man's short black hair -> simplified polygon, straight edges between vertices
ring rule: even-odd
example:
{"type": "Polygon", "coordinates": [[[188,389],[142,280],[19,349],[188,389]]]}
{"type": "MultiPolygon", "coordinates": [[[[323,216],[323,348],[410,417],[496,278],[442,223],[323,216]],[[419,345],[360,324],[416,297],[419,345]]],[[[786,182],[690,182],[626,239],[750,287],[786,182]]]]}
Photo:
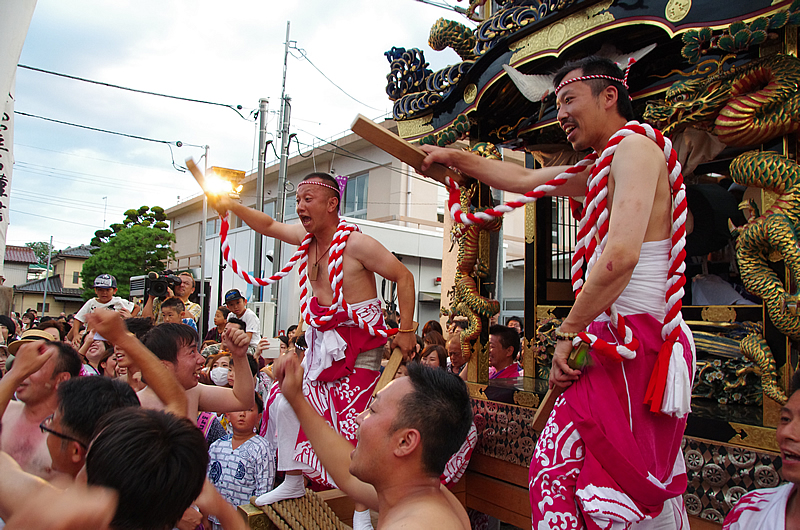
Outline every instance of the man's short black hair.
{"type": "Polygon", "coordinates": [[[156,410],[137,408],[126,408],[110,412],[101,419],[86,458],[87,483],[114,489],[119,493],[119,502],[111,527],[117,530],[161,530],[174,527],[185,511],[199,495],[202,489],[209,459],[206,442],[202,433],[191,420],[156,410]]]}
{"type": "Polygon", "coordinates": [[[160,360],[175,363],[177,359],[178,350],[184,346],[196,346],[198,339],[197,334],[194,329],[185,324],[169,323],[164,323],[152,328],[145,337],[143,342],[146,347],[157,356],[160,360]]]}
{"type": "Polygon", "coordinates": [[[608,86],[614,86],[618,91],[617,108],[620,115],[627,121],[635,120],[635,116],[628,91],[623,84],[624,74],[617,64],[606,58],[592,55],[576,61],[568,62],[556,72],[553,83],[554,87],[558,86],[567,74],[576,69],[580,69],[583,75],[606,75],[620,80],[614,81],[603,78],[584,81],[590,85],[592,93],[595,97],[608,86]]]}
{"type": "Polygon", "coordinates": [[[413,362],[407,364],[408,375],[414,391],[403,397],[398,405],[399,411],[391,427],[391,432],[404,428],[412,428],[420,431],[423,464],[429,475],[439,477],[451,456],[460,448],[467,436],[472,420],[472,411],[466,385],[461,378],[444,370],[429,367],[413,362]]]}
{"type": "Polygon", "coordinates": [[[330,191],[338,201],[341,206],[341,197],[339,191],[339,187],[338,183],[334,177],[327,173],[317,172],[306,175],[302,180],[305,181],[313,179],[318,179],[331,186],[335,189],[330,191]]]}
{"type": "Polygon", "coordinates": [[[82,361],[79,353],[69,344],[59,341],[48,341],[48,345],[54,345],[58,350],[58,355],[55,360],[55,364],[53,376],[64,372],[69,373],[71,377],[76,377],[80,374],[82,366],[82,361]]]}
{"type": "Polygon", "coordinates": [[[512,359],[515,360],[520,349],[520,338],[519,334],[515,329],[497,324],[489,327],[489,334],[497,336],[503,348],[513,347],[512,359]]]}
{"type": "Polygon", "coordinates": [[[154,326],[152,318],[148,317],[138,317],[134,318],[130,318],[123,320],[129,332],[133,334],[141,341],[154,326]]]}
{"type": "Polygon", "coordinates": [[[510,322],[514,321],[518,323],[520,327],[520,333],[524,333],[524,323],[521,317],[515,316],[513,316],[508,319],[507,324],[510,324],[510,322]]]}
{"type": "Polygon", "coordinates": [[[235,317],[231,317],[227,319],[228,324],[229,323],[233,323],[239,325],[239,326],[242,331],[246,331],[246,323],[241,319],[235,317]]]}
{"type": "Polygon", "coordinates": [[[87,445],[91,439],[97,423],[106,413],[121,408],[134,406],[138,407],[140,403],[136,394],[129,385],[121,381],[104,377],[76,377],[66,381],[59,385],[57,390],[60,424],[74,436],[87,445]]]}
{"type": "Polygon", "coordinates": [[[166,299],[162,302],[161,307],[162,311],[165,308],[173,308],[179,313],[183,313],[185,310],[185,305],[181,299],[176,297],[166,299]]]}

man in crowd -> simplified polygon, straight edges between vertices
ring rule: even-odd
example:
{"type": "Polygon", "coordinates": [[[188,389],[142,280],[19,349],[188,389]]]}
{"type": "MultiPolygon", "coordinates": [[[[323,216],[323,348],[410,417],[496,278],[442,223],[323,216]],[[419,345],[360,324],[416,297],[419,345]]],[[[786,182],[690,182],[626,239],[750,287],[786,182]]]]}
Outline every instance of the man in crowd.
{"type": "MultiPolygon", "coordinates": [[[[226,330],[223,336],[223,343],[236,361],[234,369],[236,377],[232,388],[198,384],[200,371],[206,361],[197,350],[197,333],[187,325],[165,323],[155,327],[145,336],[144,345],[159,358],[164,365],[176,378],[185,391],[188,404],[184,415],[195,420],[199,410],[213,412],[231,412],[250,409],[254,402],[254,381],[246,356],[248,341],[247,335],[241,330],[226,330]]],[[[149,385],[137,393],[144,408],[163,409],[164,404],[149,385]]],[[[144,382],[148,383],[145,377],[144,382]]]]}
{"type": "Polygon", "coordinates": [[[489,379],[515,378],[521,376],[521,366],[515,361],[520,348],[520,341],[518,332],[512,328],[496,324],[489,329],[489,379]]]}
{"type": "MultiPolygon", "coordinates": [[[[355,436],[355,416],[366,407],[378,376],[385,338],[376,333],[385,327],[376,288],[375,273],[397,283],[401,325],[393,344],[402,349],[404,356],[409,356],[415,345],[416,324],[413,320],[415,306],[414,276],[380,243],[358,231],[352,231],[347,239],[342,252],[342,270],[339,287],[344,299],[361,322],[372,328],[376,336],[361,328],[337,305],[333,320],[317,321],[307,334],[309,347],[306,353],[306,391],[314,396],[313,403],[324,403],[326,417],[336,430],[352,441],[355,436]]],[[[221,213],[232,212],[259,233],[299,246],[309,234],[313,236],[307,248],[307,267],[302,270],[313,290],[314,298],[309,301],[309,312],[316,320],[339,301],[326,271],[329,257],[340,222],[338,212],[341,199],[338,184],[329,174],[312,172],[298,185],[296,197],[299,224],[290,225],[278,222],[265,214],[237,203],[226,197],[210,196],[210,203],[221,213]]],[[[316,481],[332,485],[314,454],[289,406],[280,397],[276,398],[278,445],[278,471],[286,471],[286,479],[278,488],[256,499],[259,505],[304,495],[304,485],[301,473],[305,473],[316,481]]],[[[236,292],[228,292],[237,300],[236,292]]]]}
{"type": "Polygon", "coordinates": [[[20,347],[29,343],[47,353],[46,362],[34,372],[25,372],[25,367],[17,365],[16,358],[13,367],[0,381],[10,400],[15,388],[18,401],[9,402],[2,417],[2,432],[0,436],[0,447],[16,461],[24,471],[48,480],[55,478],[58,474],[52,467],[52,463],[46,442],[46,435],[38,426],[56,411],[57,403],[57,388],[72,377],[77,377],[81,368],[81,360],[78,354],[69,344],[54,340],[50,334],[39,330],[27,330],[20,339],[9,344],[9,350],[15,354],[20,347]]]}
{"type": "MultiPolygon", "coordinates": [[[[461,344],[461,334],[459,330],[450,335],[449,339],[447,340],[446,347],[449,357],[450,362],[448,368],[449,371],[454,374],[460,376],[467,366],[467,360],[462,353],[461,344]]],[[[465,371],[464,378],[467,376],[465,371]]]]}
{"type": "Polygon", "coordinates": [[[472,420],[472,412],[465,383],[459,378],[442,370],[409,363],[408,376],[394,380],[379,392],[369,408],[358,416],[358,441],[355,450],[345,438],[330,429],[326,421],[312,407],[303,395],[303,370],[294,355],[279,358],[275,371],[284,396],[294,410],[317,455],[339,488],[355,501],[379,512],[378,525],[382,528],[471,528],[464,508],[440,482],[440,477],[448,460],[465,440],[472,420]]]}
{"type": "Polygon", "coordinates": [[[781,409],[780,419],[776,432],[776,436],[781,455],[781,474],[786,483],[774,488],[757,489],[742,496],[725,519],[722,530],[786,530],[800,528],[800,499],[797,494],[797,488],[800,483],[800,391],[800,370],[792,376],[791,387],[792,393],[787,402],[781,409]]]}
{"type": "MultiPolygon", "coordinates": [[[[624,74],[617,65],[606,59],[591,57],[566,65],[556,74],[554,83],[559,123],[576,153],[590,149],[604,158],[603,164],[592,162],[550,193],[575,197],[590,196],[592,205],[582,226],[581,248],[591,269],[572,308],[556,333],[558,339],[550,375],[550,386],[569,387],[557,401],[538,443],[529,474],[533,527],[548,528],[559,525],[600,527],[625,526],[647,519],[672,527],[688,527],[682,496],[687,481],[680,447],[689,407],[694,349],[674,300],[681,299],[680,263],[669,264],[670,255],[681,256],[673,247],[673,200],[681,201],[680,179],[668,167],[664,149],[646,136],[632,131],[609,151],[605,146],[634,116],[624,74]],[[596,346],[590,353],[593,363],[581,370],[570,368],[568,358],[580,333],[596,346]],[[610,323],[606,312],[612,305],[625,320],[610,323]],[[670,296],[667,322],[667,275],[679,291],[670,296]],[[657,363],[670,370],[653,370],[657,363]],[[668,339],[662,338],[662,331],[670,329],[668,339]],[[676,385],[665,386],[667,378],[676,385]]],[[[434,162],[453,167],[493,187],[523,194],[548,182],[568,169],[563,166],[532,170],[509,163],[482,158],[460,150],[423,146],[428,155],[421,165],[423,172],[434,162]]],[[[677,239],[685,229],[679,216],[674,224],[677,239]]]]}
{"type": "MultiPolygon", "coordinates": [[[[222,351],[226,351],[222,343],[214,343],[216,344],[211,344],[202,350],[201,355],[207,359],[209,356],[214,355],[222,351]]],[[[228,319],[225,327],[226,331],[228,329],[246,331],[246,322],[240,319],[234,317],[228,319]]],[[[248,343],[247,353],[254,356],[257,350],[248,343]]]]}
{"type": "Polygon", "coordinates": [[[201,310],[200,305],[189,300],[189,297],[195,292],[195,280],[193,274],[185,270],[178,275],[182,283],[175,287],[175,294],[184,304],[186,313],[183,317],[190,318],[197,322],[200,316],[201,310]]]}
{"type": "Polygon", "coordinates": [[[244,322],[245,326],[244,331],[248,334],[250,347],[256,348],[261,337],[260,331],[261,327],[260,321],[257,315],[251,309],[247,308],[247,302],[245,298],[238,289],[230,289],[224,296],[225,305],[231,312],[227,316],[228,322],[235,318],[244,322]]]}

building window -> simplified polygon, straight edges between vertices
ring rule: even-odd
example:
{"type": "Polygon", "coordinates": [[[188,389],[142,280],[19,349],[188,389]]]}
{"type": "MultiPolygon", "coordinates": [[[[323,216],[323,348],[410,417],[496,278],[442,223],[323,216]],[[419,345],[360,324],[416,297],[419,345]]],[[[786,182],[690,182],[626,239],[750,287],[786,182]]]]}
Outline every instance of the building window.
{"type": "Polygon", "coordinates": [[[72,283],[74,284],[78,284],[79,282],[79,278],[80,274],[79,271],[74,271],[73,274],[72,283]]]}
{"type": "Polygon", "coordinates": [[[344,199],[344,207],[342,213],[345,216],[362,219],[366,219],[367,213],[368,172],[348,178],[344,199]]]}
{"type": "Polygon", "coordinates": [[[37,303],[37,307],[36,309],[37,313],[42,314],[49,312],[50,307],[49,309],[50,304],[49,303],[45,304],[44,309],[42,307],[42,303],[37,303]]]}
{"type": "Polygon", "coordinates": [[[219,232],[220,224],[221,222],[219,217],[217,217],[208,220],[206,226],[206,237],[212,237],[216,236],[219,232]]]}

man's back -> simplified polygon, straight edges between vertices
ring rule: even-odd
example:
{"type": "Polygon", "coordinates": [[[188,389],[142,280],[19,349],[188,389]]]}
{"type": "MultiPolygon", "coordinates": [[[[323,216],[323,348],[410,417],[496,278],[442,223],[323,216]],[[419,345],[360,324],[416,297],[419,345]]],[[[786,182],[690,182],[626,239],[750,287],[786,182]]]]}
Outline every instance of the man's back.
{"type": "Polygon", "coordinates": [[[433,494],[429,492],[407,496],[399,503],[390,507],[381,509],[377,527],[382,529],[405,528],[469,529],[471,524],[464,508],[453,495],[442,486],[438,492],[433,494]]]}

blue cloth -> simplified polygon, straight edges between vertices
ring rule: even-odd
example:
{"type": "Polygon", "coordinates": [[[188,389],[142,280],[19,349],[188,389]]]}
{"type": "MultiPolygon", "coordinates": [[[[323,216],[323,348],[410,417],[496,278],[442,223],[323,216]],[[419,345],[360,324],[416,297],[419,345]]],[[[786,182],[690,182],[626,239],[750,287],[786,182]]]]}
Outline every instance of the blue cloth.
{"type": "MultiPolygon", "coordinates": [[[[232,435],[228,435],[212,444],[209,450],[209,456],[208,477],[223,497],[234,506],[247,504],[252,496],[259,496],[272,490],[276,472],[275,449],[265,438],[257,435],[252,437],[234,450],[232,446],[232,435]]],[[[211,518],[215,528],[221,528],[218,523],[211,518]]]]}

